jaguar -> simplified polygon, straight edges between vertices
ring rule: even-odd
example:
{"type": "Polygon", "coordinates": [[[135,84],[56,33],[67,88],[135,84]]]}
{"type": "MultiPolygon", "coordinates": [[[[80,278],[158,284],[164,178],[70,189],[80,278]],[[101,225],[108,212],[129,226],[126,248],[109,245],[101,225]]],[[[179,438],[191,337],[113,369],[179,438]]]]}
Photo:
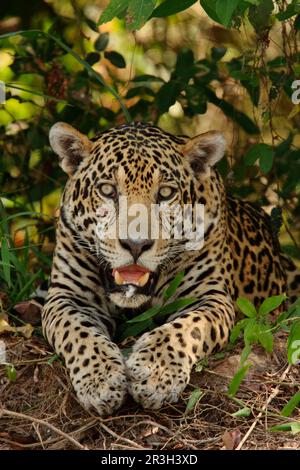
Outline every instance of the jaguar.
{"type": "MultiPolygon", "coordinates": [[[[174,136],[151,124],[133,122],[109,129],[90,139],[66,123],[52,125],[49,137],[51,146],[68,178],[61,200],[56,231],[56,242],[49,289],[42,315],[43,332],[49,343],[64,360],[74,389],[81,404],[87,409],[93,409],[102,416],[110,414],[121,406],[128,393],[145,408],[158,409],[164,404],[176,402],[189,382],[191,370],[196,362],[225,346],[237,317],[236,299],[242,295],[258,306],[267,296],[296,293],[300,283],[300,276],[293,262],[283,255],[269,217],[261,208],[228,195],[216,165],[225,154],[226,142],[221,132],[211,131],[192,137],[174,136]],[[139,203],[146,210],[159,203],[165,208],[201,205],[204,209],[202,242],[188,249],[185,239],[177,237],[137,237],[105,236],[103,230],[121,219],[120,197],[126,198],[128,209],[139,203]],[[185,276],[175,293],[175,298],[192,298],[195,302],[178,310],[153,329],[141,335],[134,345],[131,353],[126,360],[113,338],[123,312],[134,316],[152,306],[161,304],[166,286],[182,270],[185,276]]],[[[163,225],[164,215],[163,211],[156,216],[163,225]]]]}

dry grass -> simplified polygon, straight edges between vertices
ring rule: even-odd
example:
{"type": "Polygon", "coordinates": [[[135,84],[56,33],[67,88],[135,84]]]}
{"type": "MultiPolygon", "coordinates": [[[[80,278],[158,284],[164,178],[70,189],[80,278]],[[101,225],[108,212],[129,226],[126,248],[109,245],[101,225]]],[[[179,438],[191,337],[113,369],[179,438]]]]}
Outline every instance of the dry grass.
{"type": "Polygon", "coordinates": [[[270,357],[258,348],[251,358],[253,366],[235,398],[229,398],[226,394],[227,386],[239,363],[239,348],[225,354],[223,358],[211,358],[203,371],[192,375],[191,384],[183,394],[179,404],[166,406],[158,412],[144,411],[130,397],[117,414],[104,419],[83,410],[75,397],[63,364],[58,360],[48,363],[53,354],[42,339],[35,337],[28,339],[6,335],[0,337],[6,344],[9,361],[13,363],[17,371],[17,380],[13,383],[8,380],[4,366],[0,366],[0,449],[203,449],[221,449],[228,448],[259,449],[300,448],[299,435],[294,436],[290,433],[268,431],[269,427],[285,422],[300,419],[299,409],[295,411],[292,418],[280,417],[280,410],[300,387],[300,367],[287,367],[285,345],[286,337],[277,337],[274,354],[270,357]],[[205,393],[192,412],[185,413],[187,402],[194,385],[205,393]],[[249,417],[235,417],[231,415],[245,406],[251,409],[249,417]]]}

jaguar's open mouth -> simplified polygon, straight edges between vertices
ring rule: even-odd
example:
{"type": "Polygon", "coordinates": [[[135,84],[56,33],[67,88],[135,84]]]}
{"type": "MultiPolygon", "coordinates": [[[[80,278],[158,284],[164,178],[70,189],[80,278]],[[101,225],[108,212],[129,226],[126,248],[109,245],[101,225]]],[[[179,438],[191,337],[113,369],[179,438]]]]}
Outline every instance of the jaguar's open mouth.
{"type": "Polygon", "coordinates": [[[151,271],[139,265],[134,264],[132,265],[124,266],[120,268],[113,269],[112,273],[114,280],[117,285],[124,285],[131,284],[140,287],[144,287],[148,283],[150,279],[151,271]]]}
{"type": "Polygon", "coordinates": [[[158,278],[158,274],[142,266],[135,264],[124,266],[109,271],[107,270],[105,274],[105,285],[107,292],[111,293],[122,292],[128,297],[131,297],[138,294],[142,294],[148,296],[152,294],[158,278]]]}

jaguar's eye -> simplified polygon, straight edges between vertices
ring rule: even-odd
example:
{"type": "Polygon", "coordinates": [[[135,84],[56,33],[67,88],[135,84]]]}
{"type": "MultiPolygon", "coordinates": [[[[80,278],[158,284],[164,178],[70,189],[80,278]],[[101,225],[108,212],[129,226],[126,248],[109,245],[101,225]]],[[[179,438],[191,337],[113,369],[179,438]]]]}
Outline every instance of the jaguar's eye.
{"type": "Polygon", "coordinates": [[[159,200],[163,201],[170,200],[174,195],[176,191],[177,190],[173,187],[167,186],[163,186],[159,189],[158,194],[158,196],[159,200]]]}
{"type": "Polygon", "coordinates": [[[114,185],[108,183],[104,183],[100,185],[99,189],[101,194],[106,197],[110,198],[114,198],[116,196],[117,192],[117,191],[114,185]]]}

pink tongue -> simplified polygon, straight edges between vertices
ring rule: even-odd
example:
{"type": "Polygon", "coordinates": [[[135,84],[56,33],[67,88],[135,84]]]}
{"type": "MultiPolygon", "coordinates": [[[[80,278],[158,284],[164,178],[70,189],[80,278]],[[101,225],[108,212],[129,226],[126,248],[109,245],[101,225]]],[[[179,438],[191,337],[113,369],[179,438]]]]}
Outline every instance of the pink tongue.
{"type": "Polygon", "coordinates": [[[124,281],[129,283],[132,282],[137,282],[145,273],[150,272],[149,270],[138,265],[129,265],[121,268],[115,269],[113,271],[113,275],[117,269],[118,273],[119,272],[122,277],[124,281]]]}
{"type": "Polygon", "coordinates": [[[144,274],[143,272],[139,271],[134,272],[132,271],[123,271],[120,273],[125,282],[137,282],[144,274]]]}

